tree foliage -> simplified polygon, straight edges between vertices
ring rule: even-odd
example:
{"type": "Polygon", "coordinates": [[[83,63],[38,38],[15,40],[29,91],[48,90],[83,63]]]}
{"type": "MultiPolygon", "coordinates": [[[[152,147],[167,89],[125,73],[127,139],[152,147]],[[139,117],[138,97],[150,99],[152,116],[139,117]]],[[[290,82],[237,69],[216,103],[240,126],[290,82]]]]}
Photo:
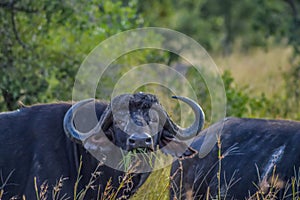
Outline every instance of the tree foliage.
{"type": "Polygon", "coordinates": [[[165,26],[173,28],[190,36],[197,40],[208,50],[219,51],[223,52],[225,55],[231,52],[235,42],[241,42],[241,47],[246,50],[254,46],[266,46],[269,38],[273,37],[281,41],[290,31],[287,30],[290,23],[291,17],[289,6],[285,1],[277,0],[272,1],[266,0],[245,0],[241,1],[227,0],[185,0],[181,1],[169,0],[163,0],[159,2],[155,1],[144,2],[139,4],[139,9],[145,18],[151,19],[149,23],[154,26],[165,26]],[[149,7],[153,8],[158,12],[151,12],[149,7]]]}
{"type": "MultiPolygon", "coordinates": [[[[299,90],[300,70],[299,64],[300,44],[299,36],[300,32],[299,2],[295,0],[245,0],[241,1],[227,0],[186,0],[178,1],[172,0],[150,1],[122,0],[106,1],[91,0],[87,2],[82,0],[75,1],[47,0],[38,1],[28,0],[2,0],[0,6],[0,110],[11,110],[18,107],[18,101],[28,104],[61,100],[70,100],[75,76],[80,65],[89,52],[100,42],[112,35],[128,29],[146,26],[155,26],[171,28],[182,32],[195,39],[210,52],[217,52],[226,55],[230,54],[233,48],[245,51],[258,46],[268,49],[270,44],[280,44],[293,46],[294,52],[292,60],[293,68],[285,75],[286,85],[286,94],[284,98],[275,97],[269,100],[263,95],[256,98],[250,98],[247,89],[236,86],[230,75],[225,73],[223,77],[227,91],[228,105],[228,114],[239,116],[262,116],[262,115],[287,117],[291,113],[299,113],[300,94],[299,90]],[[277,104],[286,105],[280,110],[275,108],[277,104]]],[[[110,85],[116,82],[121,75],[131,66],[149,62],[157,62],[167,64],[177,62],[176,55],[146,50],[142,52],[133,52],[117,61],[113,64],[119,69],[117,75],[107,71],[108,77],[97,91],[102,98],[107,98],[111,91],[110,85]]],[[[205,84],[196,84],[202,81],[198,74],[191,70],[186,74],[196,90],[198,96],[206,108],[210,109],[209,95],[205,95],[205,84]]],[[[299,118],[298,114],[292,117],[299,118]]]]}
{"type": "Polygon", "coordinates": [[[136,12],[136,2],[132,1],[125,5],[120,1],[90,1],[87,3],[84,1],[70,1],[50,0],[36,1],[29,0],[17,1],[14,0],[0,3],[0,18],[1,22],[0,27],[1,38],[0,53],[0,87],[2,98],[5,103],[0,105],[1,110],[6,109],[11,110],[18,107],[17,102],[20,100],[26,104],[30,104],[40,102],[47,102],[55,100],[67,100],[71,99],[71,90],[74,83],[74,78],[78,68],[84,58],[94,47],[94,45],[114,34],[125,30],[138,27],[143,24],[143,20],[136,12]]]}

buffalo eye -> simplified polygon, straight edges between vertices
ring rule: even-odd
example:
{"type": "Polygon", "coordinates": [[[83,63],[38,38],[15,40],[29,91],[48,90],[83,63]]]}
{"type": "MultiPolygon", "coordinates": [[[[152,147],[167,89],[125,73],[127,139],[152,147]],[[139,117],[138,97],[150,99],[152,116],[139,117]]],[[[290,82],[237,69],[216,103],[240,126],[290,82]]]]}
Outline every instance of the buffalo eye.
{"type": "Polygon", "coordinates": [[[159,119],[158,120],[158,116],[156,112],[157,111],[150,111],[149,114],[149,119],[150,117],[149,122],[152,123],[158,123],[159,119]]]}

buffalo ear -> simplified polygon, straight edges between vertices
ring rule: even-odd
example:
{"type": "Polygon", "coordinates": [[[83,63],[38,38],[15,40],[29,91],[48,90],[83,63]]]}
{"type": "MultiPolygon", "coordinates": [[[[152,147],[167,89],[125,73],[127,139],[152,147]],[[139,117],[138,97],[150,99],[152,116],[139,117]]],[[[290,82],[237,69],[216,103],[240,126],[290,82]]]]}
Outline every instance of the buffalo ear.
{"type": "Polygon", "coordinates": [[[191,158],[198,154],[198,151],[190,147],[184,142],[180,141],[167,131],[165,130],[163,130],[161,137],[159,141],[159,147],[162,152],[166,154],[171,155],[174,157],[181,158],[179,159],[191,158]]]}

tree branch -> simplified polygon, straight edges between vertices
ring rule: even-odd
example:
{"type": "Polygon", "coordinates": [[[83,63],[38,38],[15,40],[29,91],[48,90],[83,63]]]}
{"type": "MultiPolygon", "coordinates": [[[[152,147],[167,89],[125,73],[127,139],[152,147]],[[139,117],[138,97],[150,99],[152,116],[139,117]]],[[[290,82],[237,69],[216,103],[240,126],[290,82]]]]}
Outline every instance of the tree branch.
{"type": "Polygon", "coordinates": [[[11,10],[15,10],[20,12],[31,13],[35,13],[39,11],[35,9],[30,9],[23,7],[18,7],[14,5],[16,3],[13,1],[9,2],[0,2],[0,7],[11,10]]]}
{"type": "Polygon", "coordinates": [[[1,92],[5,102],[6,106],[8,110],[13,110],[14,108],[14,100],[13,95],[6,90],[2,88],[1,87],[1,92]]]}
{"type": "Polygon", "coordinates": [[[9,2],[0,2],[0,7],[9,8],[11,8],[11,3],[9,2]]]}
{"type": "Polygon", "coordinates": [[[15,15],[14,4],[15,4],[14,0],[12,0],[11,2],[12,6],[11,4],[12,8],[11,11],[11,20],[13,32],[18,43],[25,49],[27,49],[27,45],[23,42],[19,36],[16,26],[15,19],[15,15]]]}
{"type": "Polygon", "coordinates": [[[293,1],[295,0],[285,0],[289,5],[292,10],[293,15],[294,19],[297,19],[298,17],[298,13],[295,2],[293,1]]]}

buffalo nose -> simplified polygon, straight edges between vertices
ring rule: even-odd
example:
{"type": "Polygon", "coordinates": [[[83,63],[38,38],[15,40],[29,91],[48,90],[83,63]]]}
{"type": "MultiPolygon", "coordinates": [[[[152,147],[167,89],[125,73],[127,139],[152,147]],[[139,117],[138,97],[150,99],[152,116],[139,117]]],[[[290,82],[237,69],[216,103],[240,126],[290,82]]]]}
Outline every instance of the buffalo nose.
{"type": "Polygon", "coordinates": [[[130,135],[130,136],[127,140],[127,150],[132,150],[138,148],[154,149],[153,148],[153,142],[152,138],[149,134],[145,133],[142,133],[138,134],[134,134],[130,135]]]}

